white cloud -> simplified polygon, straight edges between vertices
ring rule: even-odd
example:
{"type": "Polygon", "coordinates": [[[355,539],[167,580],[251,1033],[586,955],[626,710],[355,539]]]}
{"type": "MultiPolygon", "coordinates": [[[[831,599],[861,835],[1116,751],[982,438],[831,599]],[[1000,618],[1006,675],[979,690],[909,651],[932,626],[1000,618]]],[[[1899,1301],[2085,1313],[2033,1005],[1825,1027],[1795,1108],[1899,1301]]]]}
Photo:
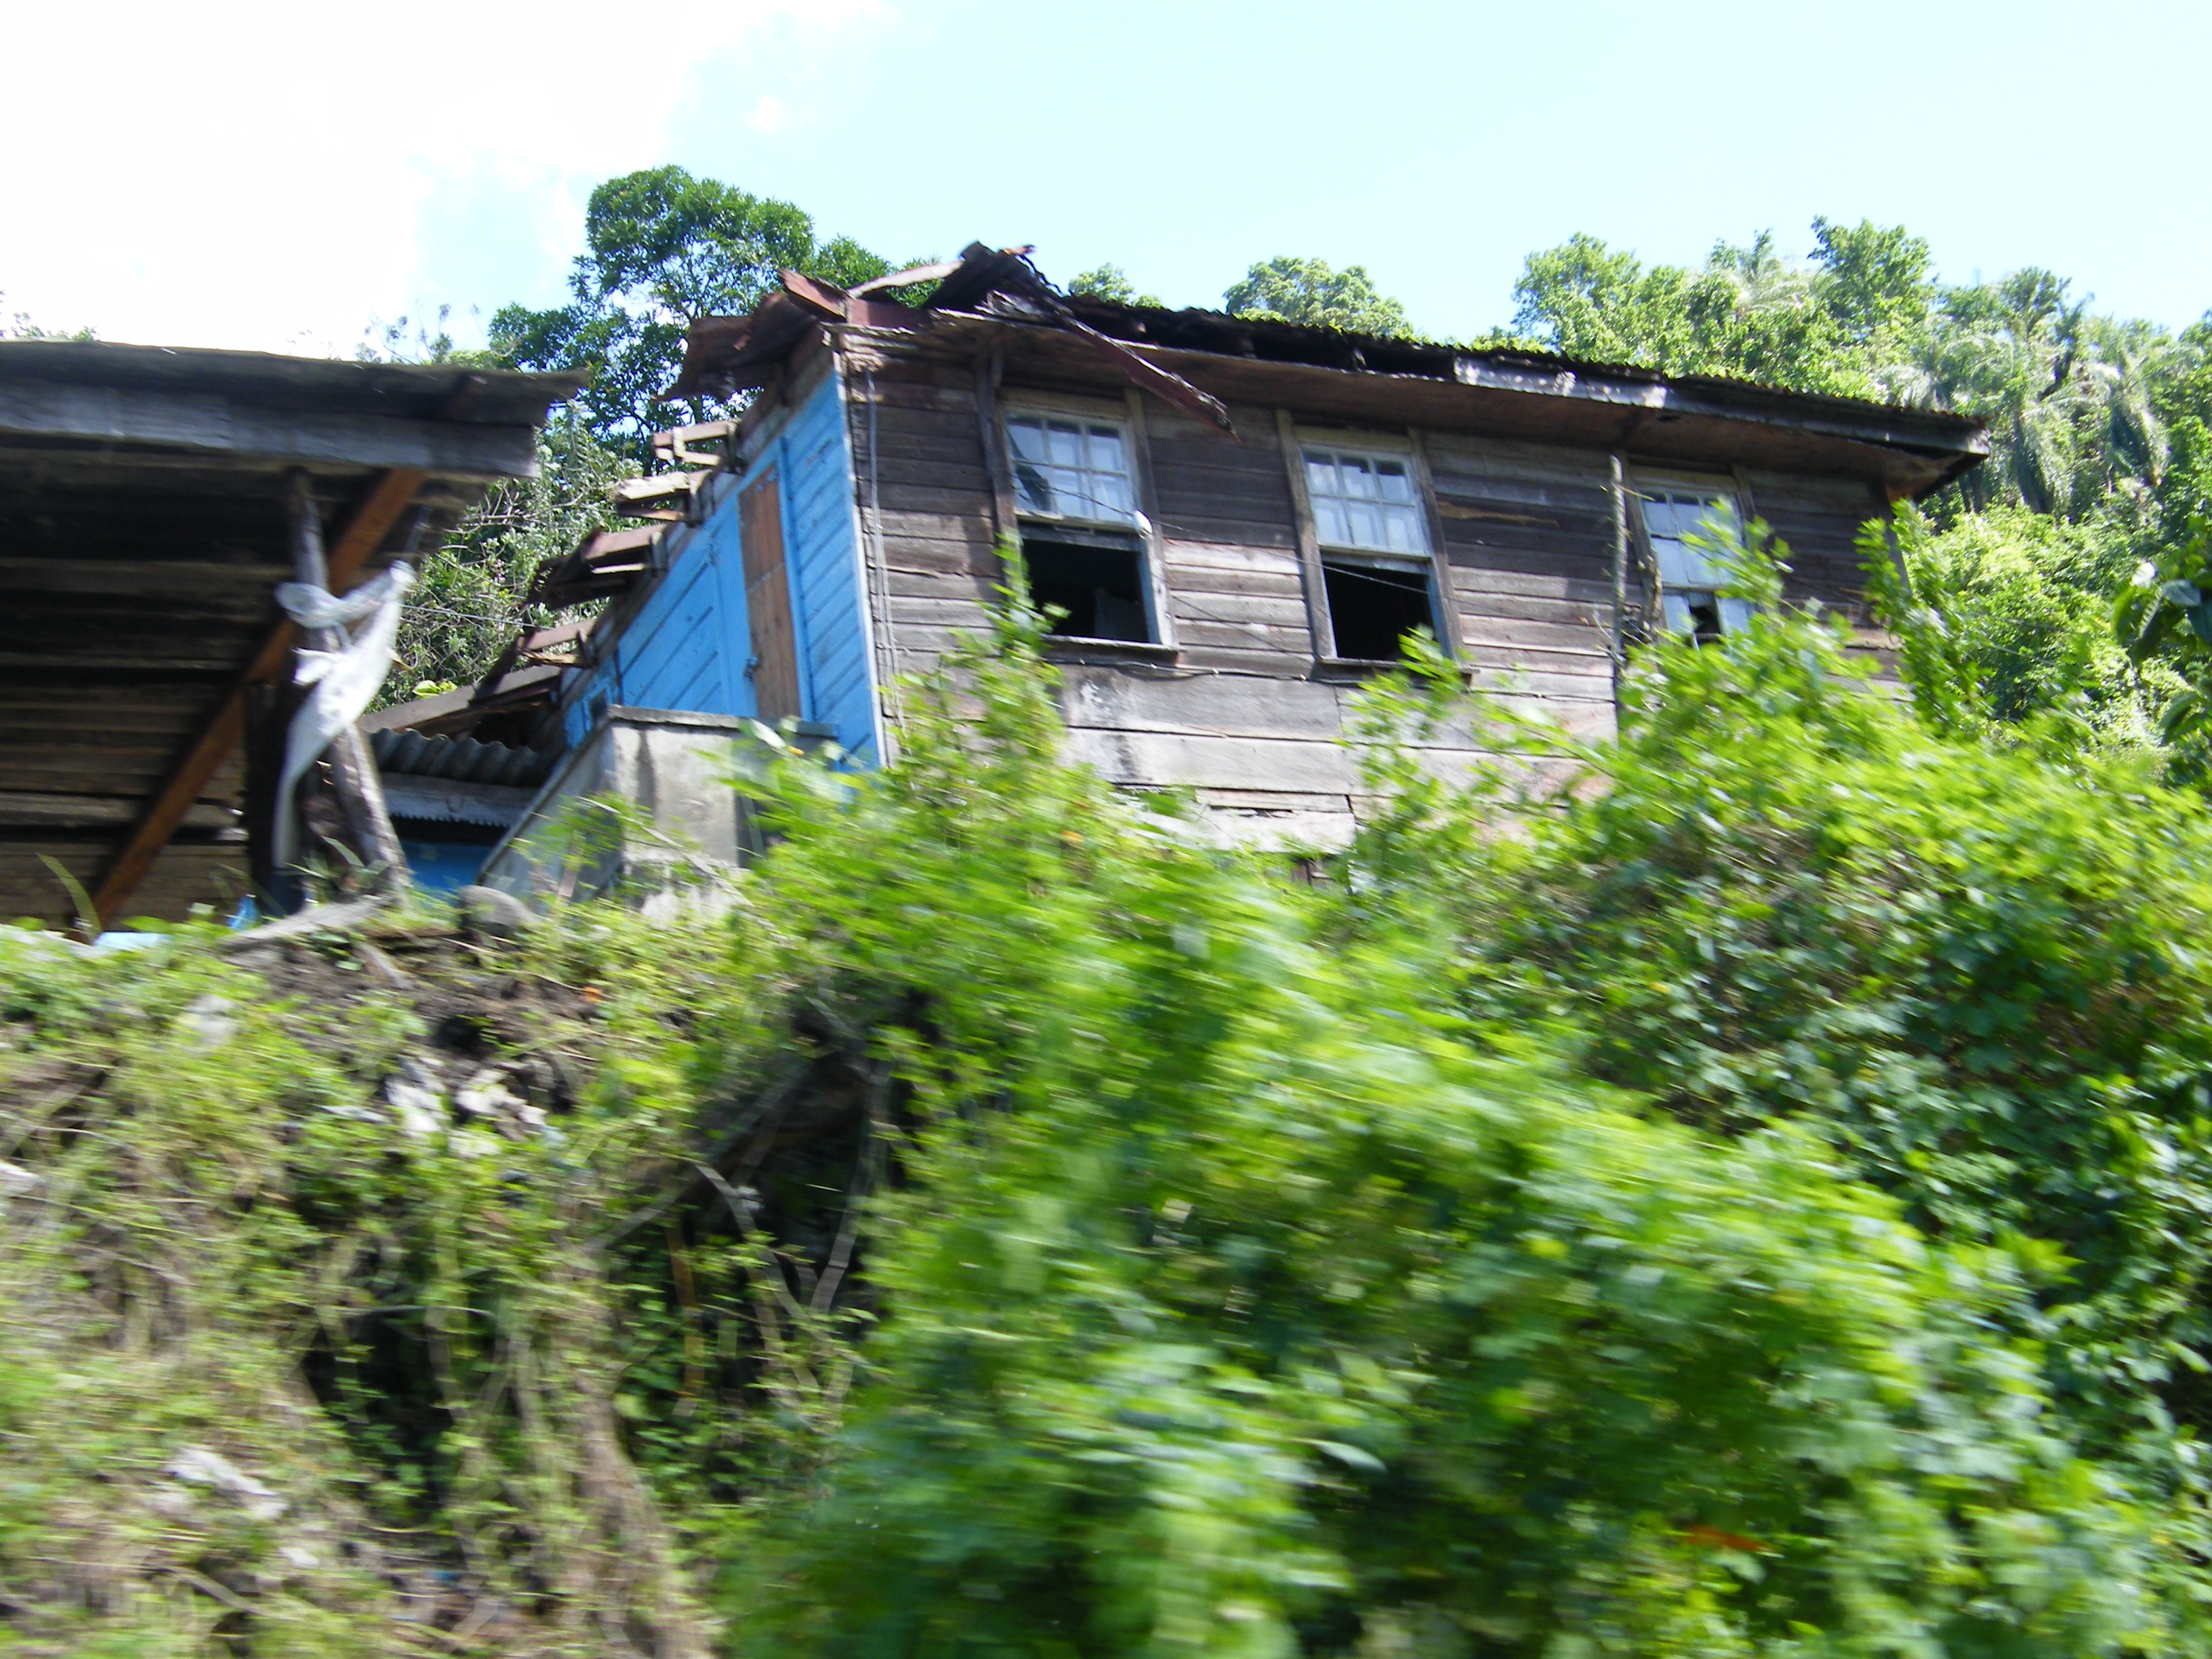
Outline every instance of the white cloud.
{"type": "Polygon", "coordinates": [[[511,291],[422,295],[427,224],[446,264],[514,286],[558,273],[573,250],[583,195],[601,178],[664,160],[670,118],[699,75],[768,36],[805,52],[881,15],[875,0],[747,0],[714,10],[713,24],[574,0],[517,4],[397,0],[371,9],[252,4],[190,8],[130,3],[98,8],[40,6],[10,21],[9,96],[0,101],[0,155],[7,155],[7,209],[0,224],[0,294],[47,325],[93,325],[106,338],[349,352],[367,321],[440,298],[497,302],[511,291]],[[444,243],[470,234],[501,239],[454,263],[444,243]]]}
{"type": "Polygon", "coordinates": [[[791,112],[780,98],[771,95],[763,99],[755,106],[747,118],[746,125],[757,132],[770,134],[783,131],[791,124],[791,112]]]}

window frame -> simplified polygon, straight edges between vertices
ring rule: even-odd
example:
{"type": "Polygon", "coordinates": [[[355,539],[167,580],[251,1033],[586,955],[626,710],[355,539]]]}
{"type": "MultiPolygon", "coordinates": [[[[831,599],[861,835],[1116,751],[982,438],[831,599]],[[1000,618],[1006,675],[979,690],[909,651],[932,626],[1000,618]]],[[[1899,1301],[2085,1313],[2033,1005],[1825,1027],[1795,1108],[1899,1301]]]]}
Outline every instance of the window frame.
{"type": "MultiPolygon", "coordinates": [[[[1625,479],[1644,576],[1646,617],[1656,619],[1657,633],[1685,638],[1697,645],[1716,642],[1741,630],[1755,610],[1748,601],[1723,598],[1717,588],[1668,584],[1661,568],[1658,550],[1645,505],[1654,495],[1696,495],[1708,510],[1724,501],[1740,528],[1747,523],[1743,482],[1735,476],[1635,469],[1625,479]],[[1693,617],[1689,629],[1674,629],[1667,619],[1666,603],[1671,593],[1711,596],[1718,629],[1710,637],[1699,635],[1693,617]],[[1742,606],[1742,615],[1731,623],[1729,605],[1742,606]]],[[[1671,535],[1664,538],[1679,543],[1681,538],[1671,535]]]]}
{"type": "Polygon", "coordinates": [[[1444,536],[1424,444],[1418,428],[1403,431],[1352,430],[1301,426],[1285,411],[1278,411],[1279,433],[1297,511],[1315,659],[1319,667],[1360,675],[1396,665],[1403,659],[1346,657],[1336,650],[1336,624],[1326,587],[1328,568],[1361,565],[1423,575],[1431,635],[1445,655],[1464,661],[1444,536]],[[1414,519],[1424,546],[1419,551],[1376,548],[1322,538],[1306,459],[1310,449],[1340,458],[1402,463],[1413,494],[1414,519]]]}
{"type": "Polygon", "coordinates": [[[1142,402],[1133,388],[1119,404],[1026,388],[1001,388],[997,401],[995,434],[1012,514],[1010,530],[1017,545],[1025,547],[1030,531],[1066,532],[1068,540],[1103,547],[1128,546],[1138,560],[1138,586],[1146,610],[1146,641],[1127,641],[1089,635],[1049,635],[1048,642],[1054,653],[1100,653],[1171,659],[1178,654],[1157,520],[1142,402]],[[1129,520],[1034,511],[1024,506],[1012,435],[1012,422],[1024,420],[1079,422],[1114,428],[1121,440],[1133,514],[1129,520]]]}

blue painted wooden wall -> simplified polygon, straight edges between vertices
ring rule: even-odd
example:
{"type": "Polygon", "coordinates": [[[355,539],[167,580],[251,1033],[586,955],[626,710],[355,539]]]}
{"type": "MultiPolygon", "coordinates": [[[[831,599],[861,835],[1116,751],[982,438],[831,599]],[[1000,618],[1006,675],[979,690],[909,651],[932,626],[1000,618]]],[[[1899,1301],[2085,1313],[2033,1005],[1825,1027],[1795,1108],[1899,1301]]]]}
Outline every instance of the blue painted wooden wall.
{"type": "Polygon", "coordinates": [[[570,700],[566,722],[570,742],[580,741],[601,702],[751,717],[758,711],[747,668],[751,655],[740,534],[739,494],[767,471],[776,473],[799,650],[802,717],[831,726],[837,743],[861,765],[878,760],[862,569],[854,519],[854,477],[839,377],[832,374],[821,383],[738,481],[736,489],[722,483],[702,525],[671,533],[672,562],[653,593],[570,700]]]}
{"type": "Polygon", "coordinates": [[[862,561],[855,532],[854,459],[849,447],[840,376],[831,375],[797,413],[780,438],[784,531],[797,620],[805,715],[833,727],[836,742],[863,764],[876,764],[874,690],[871,673],[862,561]]]}

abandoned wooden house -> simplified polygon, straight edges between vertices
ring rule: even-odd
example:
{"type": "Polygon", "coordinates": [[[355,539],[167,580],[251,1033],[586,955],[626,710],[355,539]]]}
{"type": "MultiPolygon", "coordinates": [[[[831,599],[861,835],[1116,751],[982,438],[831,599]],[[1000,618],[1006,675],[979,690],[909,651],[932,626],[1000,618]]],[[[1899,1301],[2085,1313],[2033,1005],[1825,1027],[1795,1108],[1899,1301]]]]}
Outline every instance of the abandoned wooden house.
{"type": "Polygon", "coordinates": [[[301,574],[296,554],[302,522],[313,524],[329,588],[342,593],[410,550],[428,550],[491,482],[527,475],[535,466],[534,434],[550,404],[574,394],[576,379],[75,341],[0,341],[0,919],[68,926],[87,905],[102,927],[136,915],[179,921],[199,906],[228,915],[270,878],[268,799],[289,702],[298,631],[277,608],[274,587],[301,574]]]}
{"type": "Polygon", "coordinates": [[[974,247],[958,262],[842,291],[795,274],[749,316],[696,322],[676,397],[752,395],[740,420],[663,434],[666,471],[625,488],[635,527],[595,535],[544,573],[538,597],[556,607],[605,600],[596,622],[520,641],[512,665],[473,692],[376,716],[382,755],[409,729],[449,747],[471,726],[503,742],[474,763],[516,769],[477,812],[508,824],[483,878],[526,890],[530,836],[567,802],[603,789],[629,794],[713,852],[732,852],[736,826],[704,779],[744,720],[791,720],[867,766],[896,752],[900,677],[930,668],[957,638],[984,628],[1006,540],[1020,544],[1035,598],[1054,611],[1073,753],[1122,786],[1192,789],[1230,832],[1284,847],[1340,842],[1360,805],[1354,757],[1338,743],[1350,695],[1424,629],[1480,688],[1529,701],[1578,733],[1610,729],[1624,646],[1651,626],[1714,636],[1741,624],[1742,611],[1686,537],[1710,513],[1765,520],[1792,548],[1789,596],[1863,615],[1854,538],[1868,518],[1955,478],[1986,453],[1981,428],[1969,418],[1741,384],[1060,295],[1018,252],[974,247]],[[884,290],[923,278],[937,284],[919,306],[884,290]]]}

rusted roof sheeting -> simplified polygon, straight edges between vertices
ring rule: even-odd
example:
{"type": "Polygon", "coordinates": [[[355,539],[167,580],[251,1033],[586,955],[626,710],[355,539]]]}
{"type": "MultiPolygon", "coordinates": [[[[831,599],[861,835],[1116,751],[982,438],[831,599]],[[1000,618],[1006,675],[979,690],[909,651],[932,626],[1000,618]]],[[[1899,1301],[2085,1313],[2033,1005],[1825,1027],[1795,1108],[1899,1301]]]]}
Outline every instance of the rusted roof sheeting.
{"type": "MultiPolygon", "coordinates": [[[[1638,366],[1592,362],[1522,349],[1472,349],[1191,309],[1176,311],[1058,293],[1030,263],[1028,248],[995,250],[972,244],[957,264],[912,275],[944,274],[925,306],[917,309],[860,298],[796,273],[748,317],[702,319],[690,328],[684,370],[671,395],[721,395],[770,383],[799,340],[816,327],[842,324],[933,335],[983,320],[1014,325],[1035,356],[1063,356],[1054,336],[1107,364],[1121,378],[1227,429],[1226,397],[1267,404],[1285,401],[1306,371],[1328,371],[1328,384],[1306,383],[1319,410],[1401,405],[1400,415],[1494,431],[1502,409],[1519,408],[1530,428],[1561,441],[1666,451],[1706,441],[1722,428],[1764,428],[1863,453],[1856,469],[1897,493],[1923,494],[1978,465],[1988,452],[1982,422],[1959,414],[1786,390],[1723,377],[1670,376],[1638,366]],[[1877,465],[1867,451],[1883,451],[1890,459],[1877,465]]],[[[1790,447],[1788,441],[1745,438],[1752,448],[1790,447]]]]}

